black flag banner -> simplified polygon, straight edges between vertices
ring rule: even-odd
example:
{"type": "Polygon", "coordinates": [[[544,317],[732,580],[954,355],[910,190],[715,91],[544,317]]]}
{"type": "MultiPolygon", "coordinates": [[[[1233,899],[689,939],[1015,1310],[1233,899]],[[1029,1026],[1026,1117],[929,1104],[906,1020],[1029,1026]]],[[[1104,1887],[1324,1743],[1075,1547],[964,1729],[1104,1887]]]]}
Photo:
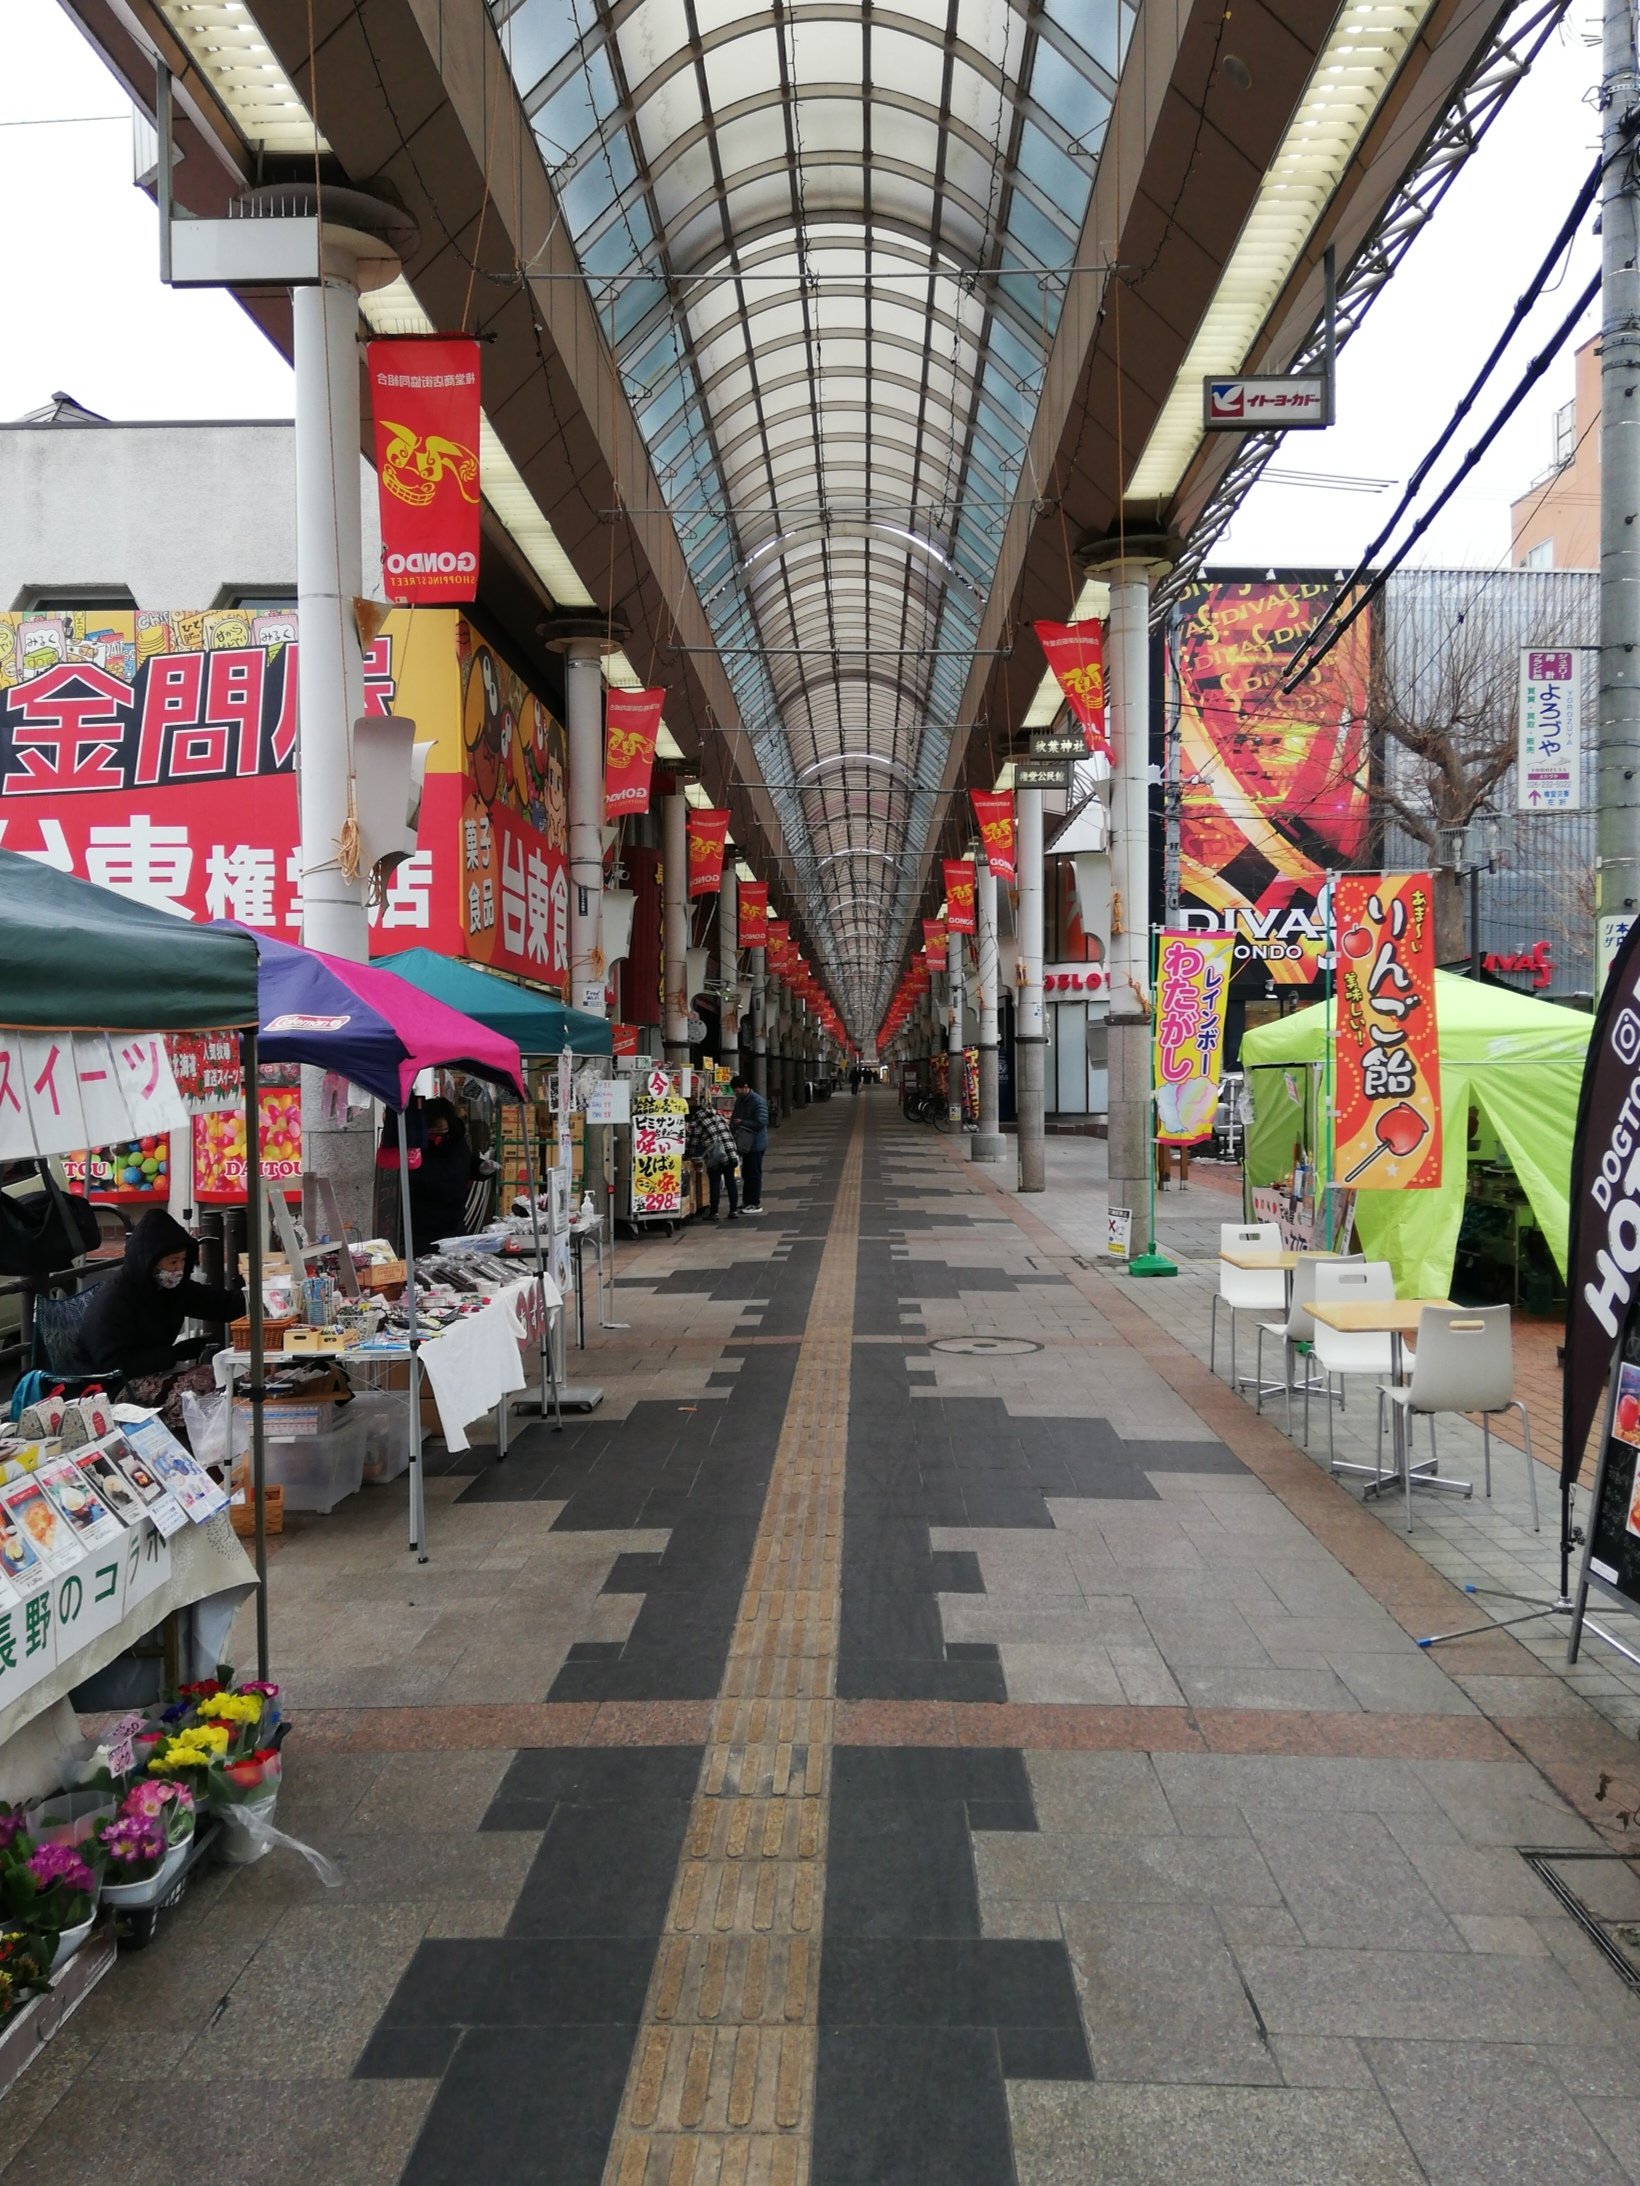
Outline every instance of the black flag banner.
{"type": "Polygon", "coordinates": [[[1640,923],[1638,919],[1623,941],[1606,980],[1587,1054],[1572,1152],[1566,1326],[1563,1379],[1562,1484],[1567,1488],[1576,1478],[1588,1436],[1640,1279],[1640,923]]]}

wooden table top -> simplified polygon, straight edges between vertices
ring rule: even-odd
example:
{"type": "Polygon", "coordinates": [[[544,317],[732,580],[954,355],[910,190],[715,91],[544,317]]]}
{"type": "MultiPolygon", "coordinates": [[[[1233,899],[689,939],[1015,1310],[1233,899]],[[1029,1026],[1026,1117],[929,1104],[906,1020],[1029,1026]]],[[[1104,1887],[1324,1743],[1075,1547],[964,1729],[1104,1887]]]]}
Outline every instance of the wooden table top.
{"type": "Polygon", "coordinates": [[[1416,1335],[1421,1314],[1426,1308],[1449,1311],[1459,1310],[1450,1299],[1424,1298],[1403,1300],[1317,1302],[1308,1307],[1312,1318],[1341,1333],[1384,1333],[1403,1336],[1416,1335]]]}
{"type": "Polygon", "coordinates": [[[1245,1247],[1220,1251],[1219,1260],[1244,1271],[1277,1271],[1292,1272],[1301,1260],[1331,1260],[1341,1257],[1337,1253],[1323,1250],[1292,1250],[1255,1247],[1245,1247]]]}

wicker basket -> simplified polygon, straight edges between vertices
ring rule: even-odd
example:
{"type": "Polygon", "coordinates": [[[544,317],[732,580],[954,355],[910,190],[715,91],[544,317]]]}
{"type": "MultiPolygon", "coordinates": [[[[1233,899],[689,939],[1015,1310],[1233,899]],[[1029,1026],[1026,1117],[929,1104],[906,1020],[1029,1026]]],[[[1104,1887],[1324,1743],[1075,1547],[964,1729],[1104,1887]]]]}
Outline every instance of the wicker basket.
{"type": "MultiPolygon", "coordinates": [[[[263,1495],[266,1535],[282,1534],[284,1522],[284,1491],[280,1484],[270,1484],[264,1488],[263,1495]]],[[[230,1520],[235,1534],[242,1539],[255,1538],[254,1503],[248,1499],[244,1502],[234,1502],[229,1505],[230,1520]]]]}
{"type": "MultiPolygon", "coordinates": [[[[286,1330],[297,1325],[293,1317],[278,1318],[264,1317],[264,1353],[283,1351],[286,1330]]],[[[249,1351],[251,1335],[249,1317],[243,1317],[230,1324],[230,1339],[235,1351],[249,1351]]]]}

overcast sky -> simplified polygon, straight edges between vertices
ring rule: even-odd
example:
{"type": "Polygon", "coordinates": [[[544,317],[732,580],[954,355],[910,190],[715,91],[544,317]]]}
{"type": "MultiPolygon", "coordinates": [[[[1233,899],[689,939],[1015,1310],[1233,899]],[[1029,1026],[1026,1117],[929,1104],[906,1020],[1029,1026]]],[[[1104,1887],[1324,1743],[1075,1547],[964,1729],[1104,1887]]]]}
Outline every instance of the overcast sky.
{"type": "MultiPolygon", "coordinates": [[[[133,186],[129,110],[115,82],[54,0],[0,0],[0,199],[15,210],[7,337],[0,345],[0,417],[18,417],[64,389],[91,408],[119,418],[290,416],[291,372],[230,299],[214,292],[170,293],[158,281],[155,209],[133,186]]],[[[1591,0],[1574,0],[1571,18],[1514,98],[1340,361],[1338,425],[1329,432],[1291,435],[1277,464],[1327,481],[1317,489],[1261,483],[1227,534],[1216,560],[1304,567],[1351,564],[1387,514],[1395,493],[1343,491],[1341,477],[1402,482],[1445,421],[1563,218],[1594,155],[1598,129],[1589,96],[1598,74],[1598,50],[1586,42],[1591,0]]],[[[1569,347],[1413,558],[1425,564],[1500,564],[1508,561],[1508,504],[1550,462],[1552,411],[1572,395],[1569,347]]],[[[1597,261],[1588,222],[1555,294],[1539,307],[1456,446],[1460,455],[1597,261]]]]}

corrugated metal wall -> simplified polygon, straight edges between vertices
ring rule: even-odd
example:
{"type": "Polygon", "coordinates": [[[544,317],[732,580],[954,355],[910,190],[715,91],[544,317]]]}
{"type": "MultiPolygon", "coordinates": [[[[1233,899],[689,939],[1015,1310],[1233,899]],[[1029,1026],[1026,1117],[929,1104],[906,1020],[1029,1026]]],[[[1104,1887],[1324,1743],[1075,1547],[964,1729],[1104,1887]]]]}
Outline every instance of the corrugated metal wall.
{"type": "MultiPolygon", "coordinates": [[[[1520,957],[1546,941],[1553,970],[1546,986],[1529,974],[1503,975],[1511,986],[1551,999],[1589,994],[1593,979],[1597,687],[1598,573],[1591,571],[1405,570],[1391,578],[1376,608],[1375,641],[1388,690],[1409,713],[1439,709],[1455,653],[1476,676],[1512,691],[1520,648],[1586,647],[1583,689],[1583,810],[1564,814],[1516,813],[1513,766],[1490,792],[1487,807],[1503,821],[1499,870],[1480,875],[1480,937],[1484,952],[1520,957]]],[[[1404,747],[1386,738],[1381,758],[1385,780],[1410,802],[1419,799],[1418,765],[1404,747]]],[[[1383,860],[1390,868],[1427,861],[1428,851],[1386,816],[1383,860]]],[[[1509,698],[1508,722],[1515,720],[1514,700],[1509,698]]]]}

